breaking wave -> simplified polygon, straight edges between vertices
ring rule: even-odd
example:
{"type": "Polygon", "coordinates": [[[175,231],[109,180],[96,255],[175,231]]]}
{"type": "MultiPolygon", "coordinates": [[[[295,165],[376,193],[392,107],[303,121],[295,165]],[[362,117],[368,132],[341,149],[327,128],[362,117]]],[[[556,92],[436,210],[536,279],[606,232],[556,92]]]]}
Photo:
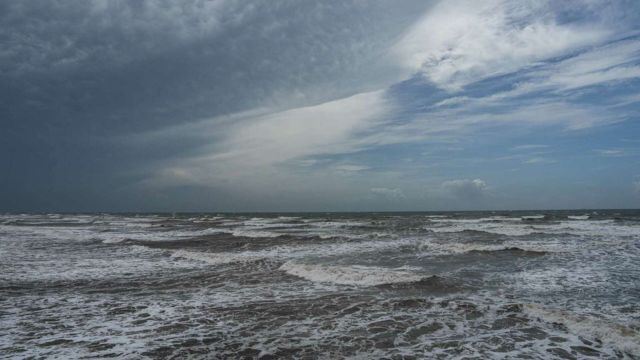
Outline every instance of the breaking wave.
{"type": "Polygon", "coordinates": [[[458,233],[468,231],[474,231],[507,236],[525,236],[539,234],[562,235],[591,236],[636,236],[640,235],[640,226],[631,224],[627,225],[615,224],[614,220],[583,220],[577,221],[577,216],[573,219],[551,223],[541,223],[537,221],[525,222],[503,221],[497,222],[493,220],[482,219],[464,220],[455,221],[447,220],[438,223],[438,226],[426,226],[425,229],[436,233],[458,233]]]}
{"type": "Polygon", "coordinates": [[[543,245],[537,244],[528,244],[520,242],[516,243],[512,241],[509,245],[505,244],[492,244],[470,243],[440,243],[428,241],[418,246],[419,250],[426,252],[433,255],[451,255],[469,253],[482,253],[507,252],[515,254],[519,253],[525,255],[542,255],[550,253],[563,251],[562,246],[555,247],[550,244],[543,245]]]}
{"type": "Polygon", "coordinates": [[[621,324],[606,320],[606,319],[589,316],[573,314],[569,312],[556,309],[552,309],[533,304],[527,304],[523,306],[523,310],[529,317],[538,318],[550,323],[560,323],[567,327],[571,332],[587,337],[597,339],[631,355],[640,354],[640,333],[636,330],[621,324]]]}
{"type": "Polygon", "coordinates": [[[309,280],[314,282],[329,283],[344,285],[374,286],[379,285],[397,283],[407,283],[420,281],[426,276],[415,272],[399,269],[388,269],[379,267],[359,266],[347,266],[316,264],[307,264],[289,261],[280,266],[280,270],[284,271],[289,274],[309,280]]]}
{"type": "Polygon", "coordinates": [[[253,255],[245,253],[219,253],[199,252],[179,250],[170,255],[174,258],[179,258],[198,261],[206,263],[210,265],[219,265],[243,262],[252,262],[265,259],[264,256],[253,255]]]}

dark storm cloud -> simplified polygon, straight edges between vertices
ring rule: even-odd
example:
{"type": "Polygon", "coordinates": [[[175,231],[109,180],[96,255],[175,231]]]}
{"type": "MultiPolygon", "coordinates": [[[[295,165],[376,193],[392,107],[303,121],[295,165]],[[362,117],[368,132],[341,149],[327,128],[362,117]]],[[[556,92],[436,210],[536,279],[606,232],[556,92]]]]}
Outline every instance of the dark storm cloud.
{"type": "Polygon", "coordinates": [[[411,20],[417,6],[408,7],[372,5],[361,2],[271,2],[213,1],[172,2],[116,1],[105,2],[66,1],[62,2],[21,2],[5,5],[1,38],[8,45],[0,56],[0,72],[3,77],[3,94],[12,98],[8,110],[12,115],[29,118],[40,109],[50,117],[68,118],[78,114],[86,119],[73,125],[95,126],[112,131],[127,130],[154,125],[189,121],[194,118],[211,116],[263,105],[301,105],[351,94],[395,78],[385,67],[383,52],[411,20]],[[389,9],[404,9],[404,16],[388,16],[389,9]]]}
{"type": "Polygon", "coordinates": [[[203,118],[261,107],[277,109],[316,103],[378,87],[395,79],[400,69],[393,66],[384,54],[389,44],[420,16],[426,5],[423,1],[382,2],[342,1],[329,2],[273,1],[35,1],[3,2],[0,9],[0,92],[3,129],[1,161],[8,174],[2,178],[3,188],[20,189],[25,178],[35,183],[18,196],[6,195],[16,206],[18,199],[52,197],[67,187],[73,194],[83,178],[97,189],[118,183],[109,175],[110,182],[100,181],[101,176],[123,169],[133,169],[148,161],[190,151],[200,145],[191,138],[176,139],[157,147],[119,148],[112,137],[186,123],[203,118]],[[42,196],[25,196],[27,192],[42,193],[42,196]]]}

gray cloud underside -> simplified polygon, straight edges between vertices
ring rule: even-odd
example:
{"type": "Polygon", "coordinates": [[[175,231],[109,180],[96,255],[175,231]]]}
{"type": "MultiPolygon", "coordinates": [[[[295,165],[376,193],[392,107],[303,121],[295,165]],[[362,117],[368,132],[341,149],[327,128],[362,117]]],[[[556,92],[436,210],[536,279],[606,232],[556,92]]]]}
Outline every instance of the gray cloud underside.
{"type": "Polygon", "coordinates": [[[281,109],[317,103],[380,87],[396,79],[400,70],[385,54],[389,46],[423,11],[428,4],[418,1],[366,3],[355,1],[315,2],[279,2],[219,1],[68,1],[33,1],[4,3],[0,40],[7,45],[0,53],[0,71],[3,95],[11,99],[11,107],[3,101],[3,110],[15,117],[32,119],[34,115],[41,115],[64,126],[66,120],[91,131],[93,127],[112,132],[145,129],[188,122],[192,120],[264,106],[281,109]]]}

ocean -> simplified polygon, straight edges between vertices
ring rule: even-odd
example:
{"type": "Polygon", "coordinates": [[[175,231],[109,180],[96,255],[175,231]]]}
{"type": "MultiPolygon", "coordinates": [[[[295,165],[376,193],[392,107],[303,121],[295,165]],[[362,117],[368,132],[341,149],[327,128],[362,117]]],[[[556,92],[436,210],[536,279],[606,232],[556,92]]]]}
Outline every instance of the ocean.
{"type": "Polygon", "coordinates": [[[0,214],[0,358],[226,359],[230,358],[371,359],[581,359],[585,358],[640,359],[640,210],[583,210],[579,211],[369,213],[222,214],[210,213],[168,214],[0,214]]]}

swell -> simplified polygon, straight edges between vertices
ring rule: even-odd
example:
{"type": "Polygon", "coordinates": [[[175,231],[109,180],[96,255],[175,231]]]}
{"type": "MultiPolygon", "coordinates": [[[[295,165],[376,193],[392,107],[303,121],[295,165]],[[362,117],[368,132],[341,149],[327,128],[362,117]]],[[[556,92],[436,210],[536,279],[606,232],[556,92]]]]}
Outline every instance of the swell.
{"type": "Polygon", "coordinates": [[[470,243],[461,243],[451,242],[447,243],[429,242],[425,242],[418,247],[419,250],[429,255],[447,255],[470,254],[505,254],[517,256],[536,256],[545,255],[557,252],[559,250],[549,244],[527,244],[522,242],[507,244],[492,244],[470,243]]]}
{"type": "Polygon", "coordinates": [[[559,231],[549,228],[550,229],[536,228],[529,228],[526,226],[518,225],[520,226],[494,228],[464,227],[449,227],[427,228],[426,230],[436,233],[441,233],[460,234],[485,236],[518,237],[524,237],[534,235],[539,235],[544,236],[548,235],[559,236],[576,236],[580,234],[569,231],[559,231]]]}
{"type": "Polygon", "coordinates": [[[493,250],[485,249],[471,250],[468,252],[473,253],[489,254],[494,253],[508,253],[513,254],[532,255],[536,256],[537,255],[545,255],[549,253],[549,251],[541,250],[535,250],[525,249],[518,247],[505,247],[500,249],[491,249],[493,250]]]}
{"type": "Polygon", "coordinates": [[[235,263],[242,263],[259,261],[267,258],[268,257],[249,253],[219,253],[203,252],[180,250],[176,250],[171,256],[175,258],[193,260],[206,263],[210,265],[219,265],[235,263]]]}
{"type": "MultiPolygon", "coordinates": [[[[321,241],[303,241],[296,243],[288,242],[284,243],[274,242],[263,243],[259,248],[255,248],[256,244],[238,242],[233,246],[217,244],[213,241],[197,243],[192,247],[167,249],[172,251],[172,257],[199,261],[214,265],[227,264],[237,262],[250,262],[261,260],[283,261],[319,256],[338,256],[386,251],[393,251],[416,244],[416,239],[404,239],[389,241],[379,240],[361,241],[332,241],[321,239],[321,241]]],[[[157,247],[158,243],[144,243],[150,247],[157,247]]],[[[179,246],[180,242],[174,245],[179,246]]]]}

